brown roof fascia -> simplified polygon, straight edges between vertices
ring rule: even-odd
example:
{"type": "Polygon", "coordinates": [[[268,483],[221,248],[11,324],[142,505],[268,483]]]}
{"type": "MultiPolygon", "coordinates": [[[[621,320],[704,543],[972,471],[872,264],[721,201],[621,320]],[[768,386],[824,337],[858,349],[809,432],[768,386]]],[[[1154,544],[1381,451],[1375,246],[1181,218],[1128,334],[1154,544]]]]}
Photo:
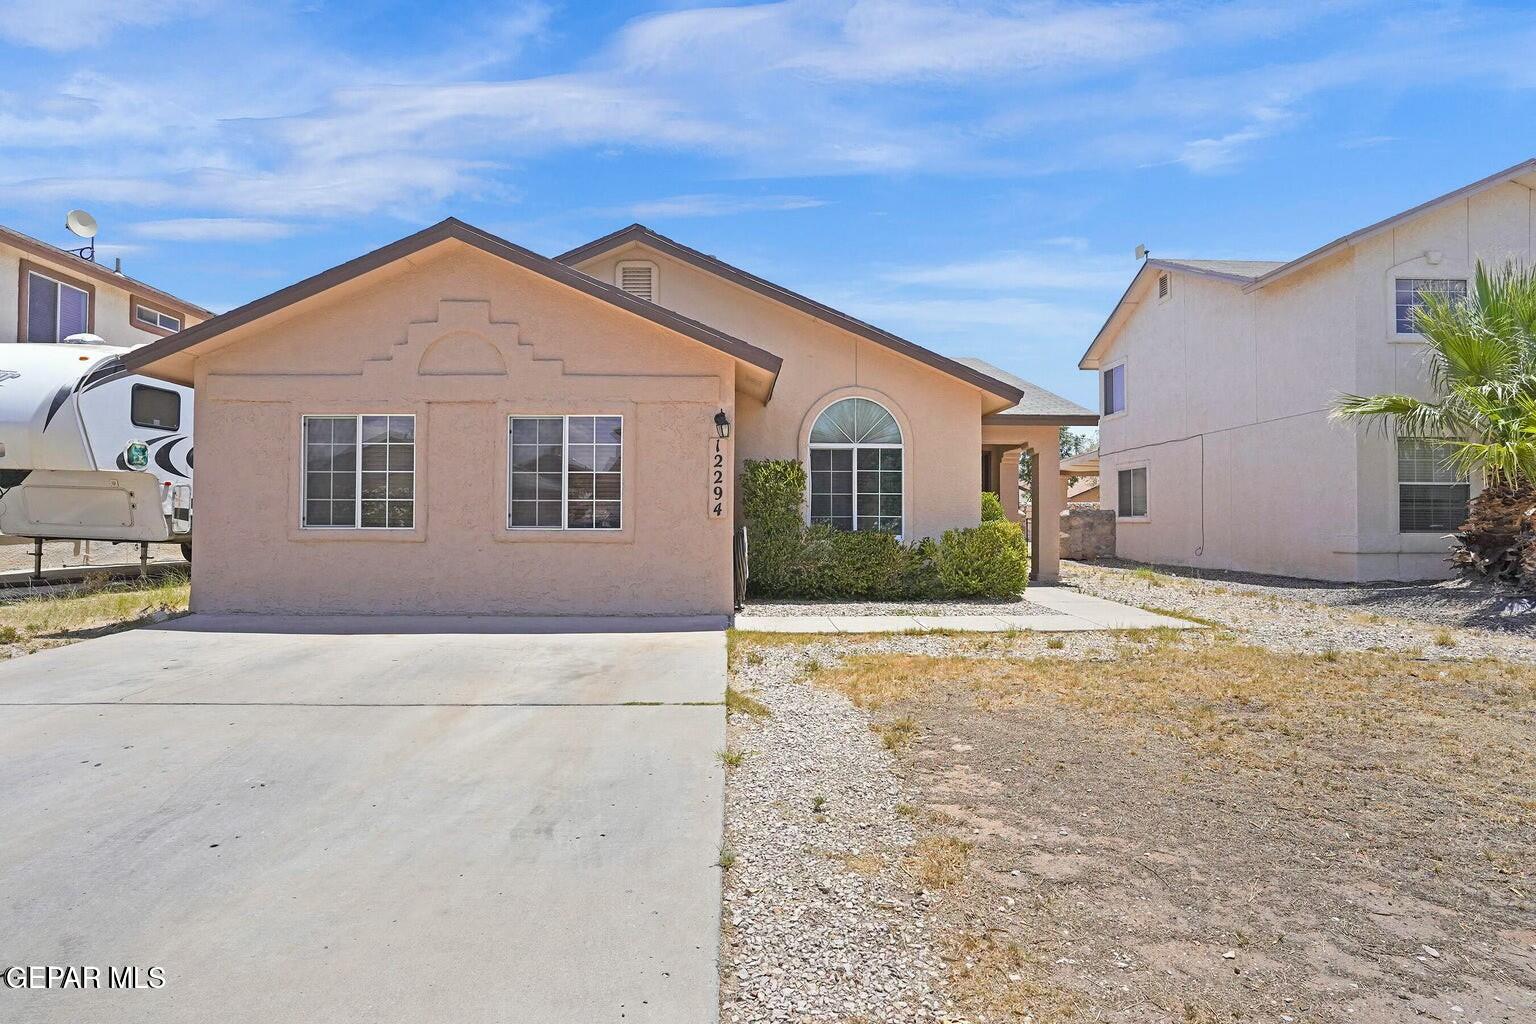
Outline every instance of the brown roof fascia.
{"type": "Polygon", "coordinates": [[[776,375],[782,363],[781,357],[619,289],[452,217],[439,223],[156,342],[123,355],[125,367],[135,370],[262,318],[443,241],[454,239],[619,307],[776,375]]]}
{"type": "Polygon", "coordinates": [[[634,242],[641,242],[675,258],[791,308],[883,346],[1013,403],[1022,400],[1023,392],[1013,386],[793,291],[691,248],[637,223],[605,235],[554,258],[563,264],[576,264],[634,242]]]}
{"type": "Polygon", "coordinates": [[[39,259],[46,260],[62,268],[64,273],[80,275],[125,291],[133,291],[152,298],[161,305],[170,307],[169,311],[205,319],[214,316],[212,312],[141,281],[113,271],[91,261],[5,226],[0,226],[0,244],[7,244],[39,259]]]}

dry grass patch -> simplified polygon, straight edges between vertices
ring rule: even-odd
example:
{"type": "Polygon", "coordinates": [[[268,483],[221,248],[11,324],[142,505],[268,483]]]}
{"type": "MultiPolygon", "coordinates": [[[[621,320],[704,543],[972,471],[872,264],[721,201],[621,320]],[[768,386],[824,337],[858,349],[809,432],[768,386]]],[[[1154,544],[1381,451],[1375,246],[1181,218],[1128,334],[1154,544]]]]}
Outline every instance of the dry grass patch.
{"type": "Polygon", "coordinates": [[[745,714],[757,717],[766,717],[771,715],[771,708],[747,694],[728,686],[726,690],[725,703],[727,714],[745,714]]]}
{"type": "Polygon", "coordinates": [[[1048,967],[1034,959],[1017,943],[991,932],[953,933],[946,936],[943,953],[950,966],[950,994],[962,1010],[989,1020],[1030,1021],[1034,1024],[1064,1024],[1080,1020],[1081,999],[1069,989],[1050,983],[1048,967]]]}
{"type": "MultiPolygon", "coordinates": [[[[1297,771],[1299,766],[1361,768],[1442,788],[1498,819],[1528,814],[1536,759],[1531,713],[1536,710],[1536,669],[1493,660],[1425,661],[1403,655],[1362,652],[1286,653],[1229,643],[1183,644],[1176,631],[1173,638],[1136,638],[1107,660],[903,655],[852,655],[811,675],[814,683],[843,693],[860,707],[916,706],[927,700],[969,699],[980,709],[1041,708],[1099,719],[1120,728],[1172,736],[1209,758],[1208,767],[1224,770],[1236,765],[1263,771],[1297,771]],[[1363,747],[1379,748],[1389,758],[1362,761],[1363,747]]],[[[914,738],[903,717],[876,727],[889,749],[898,750],[914,738]]]]}
{"type": "Polygon", "coordinates": [[[939,890],[952,889],[964,881],[969,868],[972,845],[950,835],[931,835],[919,839],[905,862],[905,869],[928,889],[939,890]]]}
{"type": "Polygon", "coordinates": [[[190,589],[186,576],[169,574],[144,580],[118,581],[93,580],[60,592],[34,597],[22,596],[0,603],[0,645],[10,657],[130,628],[146,621],[186,612],[190,589]]]}
{"type": "Polygon", "coordinates": [[[885,748],[893,752],[901,750],[909,744],[919,732],[916,720],[910,716],[902,716],[887,722],[871,724],[871,730],[879,735],[885,748]]]}

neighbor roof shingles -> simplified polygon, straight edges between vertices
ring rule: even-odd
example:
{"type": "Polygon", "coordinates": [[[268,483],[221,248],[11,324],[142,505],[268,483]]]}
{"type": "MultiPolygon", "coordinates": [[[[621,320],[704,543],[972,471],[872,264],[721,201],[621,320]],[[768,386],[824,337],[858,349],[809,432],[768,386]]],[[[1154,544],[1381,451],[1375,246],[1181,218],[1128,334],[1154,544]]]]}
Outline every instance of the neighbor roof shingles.
{"type": "Polygon", "coordinates": [[[1058,423],[1064,425],[1097,425],[1099,418],[1095,412],[982,360],[970,357],[960,357],[957,361],[979,372],[1014,385],[1022,394],[1019,403],[1009,409],[984,417],[984,422],[1006,423],[1011,422],[1058,423]]]}

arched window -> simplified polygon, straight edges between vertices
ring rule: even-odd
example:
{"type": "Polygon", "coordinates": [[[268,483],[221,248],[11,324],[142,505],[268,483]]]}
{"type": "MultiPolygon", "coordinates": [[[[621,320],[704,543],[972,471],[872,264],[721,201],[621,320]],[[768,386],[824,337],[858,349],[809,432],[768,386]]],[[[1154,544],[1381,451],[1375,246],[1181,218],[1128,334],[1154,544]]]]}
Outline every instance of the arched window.
{"type": "Polygon", "coordinates": [[[870,399],[856,397],[839,400],[826,408],[815,421],[810,434],[811,523],[826,523],[845,530],[886,530],[900,535],[903,530],[902,484],[903,462],[903,441],[899,425],[885,408],[870,399]]]}

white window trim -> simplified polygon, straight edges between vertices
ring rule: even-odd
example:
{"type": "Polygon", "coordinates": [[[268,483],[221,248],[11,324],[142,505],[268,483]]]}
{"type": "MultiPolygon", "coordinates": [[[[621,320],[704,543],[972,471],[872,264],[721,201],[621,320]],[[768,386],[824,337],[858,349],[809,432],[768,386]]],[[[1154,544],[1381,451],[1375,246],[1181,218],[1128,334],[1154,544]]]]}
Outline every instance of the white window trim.
{"type": "Polygon", "coordinates": [[[31,301],[30,290],[30,277],[35,276],[55,284],[57,290],[54,303],[55,336],[53,343],[63,342],[65,336],[60,334],[62,315],[62,300],[66,288],[84,295],[86,303],[86,329],[89,330],[92,319],[92,303],[94,299],[93,292],[30,267],[27,270],[29,295],[27,296],[29,309],[31,301]]]}
{"type": "Polygon", "coordinates": [[[506,509],[504,523],[506,530],[520,534],[532,533],[568,534],[590,536],[609,536],[623,533],[628,528],[628,514],[624,498],[628,457],[626,453],[627,430],[622,413],[608,412],[578,413],[514,413],[507,414],[506,441],[506,509]],[[619,505],[620,523],[617,528],[597,527],[569,527],[568,481],[569,471],[569,422],[572,417],[584,418],[593,417],[616,418],[620,420],[620,490],[619,505]],[[561,457],[561,526],[513,526],[512,521],[512,484],[513,478],[512,453],[512,426],[515,419],[550,419],[559,418],[562,422],[561,457]]]}
{"type": "Polygon", "coordinates": [[[1112,363],[1101,365],[1099,377],[1099,399],[1101,410],[1101,422],[1115,419],[1125,416],[1128,410],[1130,397],[1128,366],[1128,358],[1124,357],[1112,363]],[[1118,410],[1112,413],[1106,411],[1105,389],[1104,387],[1105,379],[1110,372],[1116,369],[1121,369],[1124,383],[1124,405],[1118,410]]]}
{"type": "MultiPolygon", "coordinates": [[[[811,470],[809,453],[814,450],[854,450],[853,467],[854,481],[852,518],[854,532],[858,531],[857,449],[891,449],[903,451],[902,468],[901,516],[902,530],[894,535],[899,542],[904,539],[908,523],[907,506],[908,482],[907,474],[908,470],[905,439],[906,435],[894,413],[883,403],[866,395],[845,395],[829,402],[817,411],[810,424],[813,432],[817,421],[832,407],[843,401],[854,398],[860,398],[875,404],[890,416],[903,438],[901,443],[814,442],[808,440],[805,466],[808,474],[811,470]]],[[[808,478],[806,497],[806,524],[812,525],[810,506],[813,495],[808,478]]]]}
{"type": "MultiPolygon", "coordinates": [[[[1116,500],[1115,509],[1117,522],[1142,523],[1150,521],[1151,497],[1151,477],[1149,463],[1145,461],[1117,464],[1113,468],[1114,476],[1116,483],[1115,488],[1116,500]],[[1146,513],[1135,516],[1124,516],[1119,513],[1120,503],[1120,486],[1119,473],[1138,469],[1143,471],[1146,479],[1146,513]]],[[[1100,479],[1102,488],[1103,475],[1100,479]]]]}
{"type": "Polygon", "coordinates": [[[1472,292],[1473,284],[1470,274],[1448,267],[1434,265],[1424,269],[1409,269],[1399,266],[1389,271],[1387,280],[1389,336],[1395,341],[1423,343],[1424,335],[1416,331],[1399,331],[1397,325],[1397,281],[1402,280],[1429,280],[1460,281],[1465,287],[1469,297],[1472,292]]]}
{"type": "Polygon", "coordinates": [[[624,291],[622,284],[623,273],[626,268],[641,267],[649,269],[651,276],[651,295],[649,301],[659,304],[659,267],[655,262],[647,260],[621,260],[615,264],[614,279],[614,285],[624,291]]]}
{"type": "MultiPolygon", "coordinates": [[[[405,533],[419,529],[421,510],[416,499],[417,487],[420,478],[419,437],[415,413],[369,411],[355,414],[346,412],[302,414],[300,429],[300,467],[301,477],[299,511],[300,529],[304,531],[343,532],[347,531],[405,533]],[[413,422],[412,499],[412,526],[362,526],[362,433],[361,418],[366,417],[409,417],[413,422]],[[310,419],[338,419],[350,417],[355,419],[357,428],[354,504],[355,508],[354,525],[311,525],[307,523],[308,484],[307,439],[308,435],[307,424],[310,419]]],[[[404,499],[384,499],[396,501],[404,499]]]]}
{"type": "Polygon", "coordinates": [[[1476,498],[1481,489],[1479,483],[1471,478],[1462,481],[1448,482],[1405,480],[1401,479],[1399,447],[1403,440],[1412,440],[1394,434],[1390,453],[1393,479],[1392,502],[1392,514],[1397,534],[1403,538],[1424,537],[1449,537],[1455,530],[1404,530],[1402,522],[1402,487],[1406,485],[1418,486],[1467,487],[1469,503],[1476,498]]]}

